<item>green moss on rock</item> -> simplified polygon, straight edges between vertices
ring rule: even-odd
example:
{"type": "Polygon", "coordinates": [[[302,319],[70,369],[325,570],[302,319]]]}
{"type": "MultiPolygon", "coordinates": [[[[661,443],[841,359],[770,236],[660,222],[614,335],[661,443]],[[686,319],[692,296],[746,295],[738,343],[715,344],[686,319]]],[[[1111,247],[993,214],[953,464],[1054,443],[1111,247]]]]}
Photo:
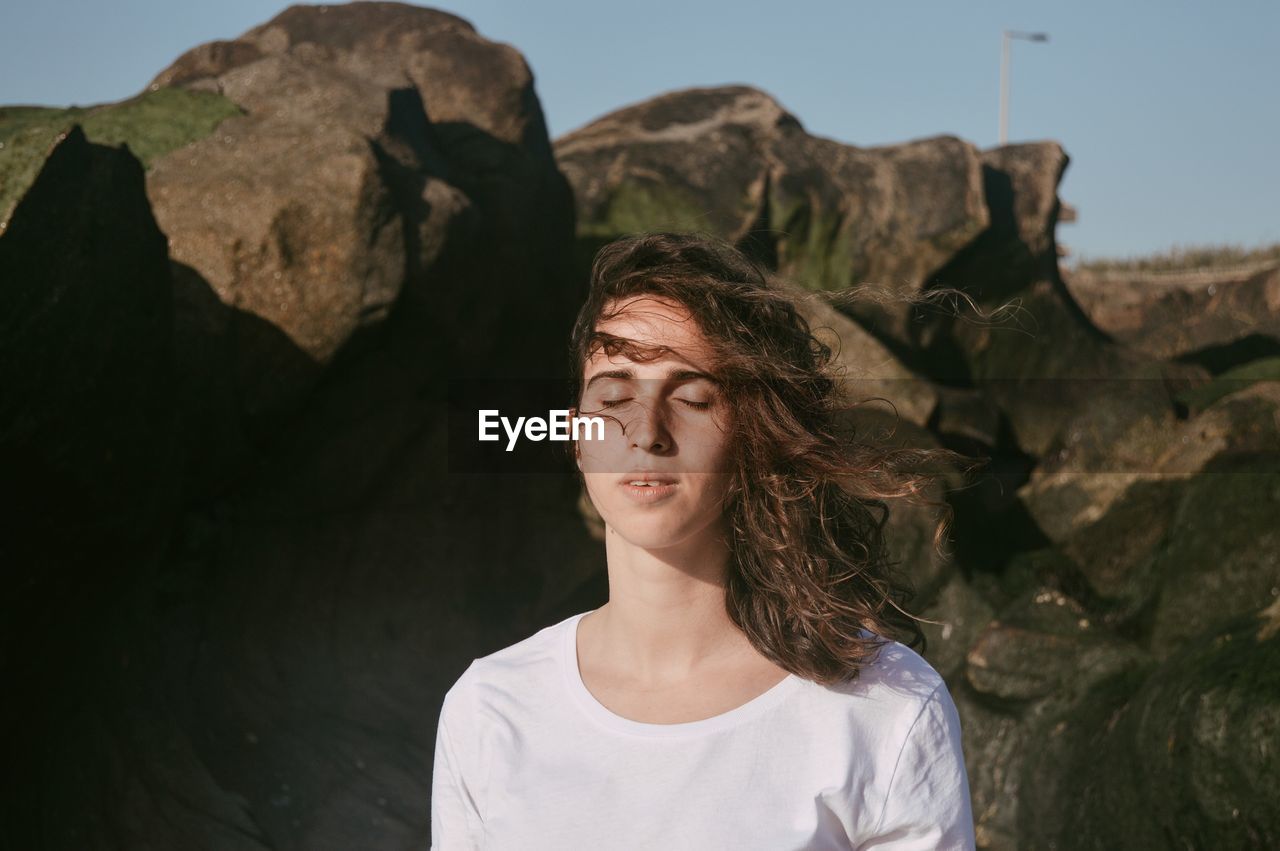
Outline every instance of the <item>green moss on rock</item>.
{"type": "Polygon", "coordinates": [[[777,231],[784,234],[780,246],[780,263],[784,275],[798,285],[813,290],[840,291],[855,283],[860,283],[867,266],[866,258],[854,247],[852,235],[847,233],[845,216],[840,210],[828,210],[813,203],[812,199],[791,196],[776,189],[769,200],[777,231]]]}
{"type": "Polygon", "coordinates": [[[211,134],[220,122],[241,112],[232,101],[216,93],[166,87],[147,92],[120,102],[86,107],[0,107],[0,223],[5,222],[42,167],[51,148],[72,125],[80,124],[90,142],[113,146],[125,144],[146,168],[159,157],[211,134]]]}
{"type": "Polygon", "coordinates": [[[1262,382],[1280,382],[1280,357],[1269,357],[1247,362],[1220,374],[1207,384],[1191,388],[1178,395],[1177,399],[1193,411],[1202,411],[1220,399],[1254,384],[1262,382]]]}
{"type": "Polygon", "coordinates": [[[605,213],[594,221],[583,221],[578,230],[578,237],[600,237],[608,239],[627,233],[660,230],[689,231],[694,230],[715,232],[714,223],[708,217],[708,212],[691,193],[674,184],[659,184],[647,182],[629,181],[621,184],[611,192],[605,213]]]}

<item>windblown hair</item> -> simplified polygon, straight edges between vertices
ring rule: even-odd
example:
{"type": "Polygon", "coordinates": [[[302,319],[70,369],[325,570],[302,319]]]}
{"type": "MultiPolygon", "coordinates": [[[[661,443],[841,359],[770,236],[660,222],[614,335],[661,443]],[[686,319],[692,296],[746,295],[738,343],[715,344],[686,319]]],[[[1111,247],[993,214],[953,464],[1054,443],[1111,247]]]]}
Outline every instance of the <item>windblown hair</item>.
{"type": "Polygon", "coordinates": [[[707,235],[658,232],[624,237],[604,246],[594,258],[588,297],[577,318],[570,343],[575,365],[574,406],[580,404],[586,363],[601,348],[610,356],[621,353],[638,362],[661,357],[668,348],[647,346],[596,330],[599,323],[617,315],[618,302],[638,295],[665,297],[686,307],[716,352],[712,367],[729,407],[732,436],[731,480],[726,506],[731,553],[726,584],[726,610],[760,653],[794,674],[825,685],[855,679],[863,666],[874,661],[886,638],[896,638],[913,647],[926,643],[916,617],[903,608],[915,591],[890,560],[884,532],[892,498],[941,508],[931,545],[940,551],[954,513],[948,503],[926,497],[931,485],[948,474],[975,469],[974,460],[951,450],[874,445],[849,434],[841,415],[859,403],[842,395],[832,349],[816,337],[797,307],[799,291],[788,292],[765,269],[731,244],[707,235]]]}

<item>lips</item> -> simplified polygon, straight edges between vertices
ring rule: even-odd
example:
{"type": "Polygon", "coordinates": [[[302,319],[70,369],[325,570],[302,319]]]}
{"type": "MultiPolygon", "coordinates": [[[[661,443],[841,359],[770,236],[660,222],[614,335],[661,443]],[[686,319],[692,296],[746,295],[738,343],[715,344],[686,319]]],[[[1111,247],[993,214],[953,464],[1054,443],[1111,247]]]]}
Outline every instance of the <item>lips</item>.
{"type": "Polygon", "coordinates": [[[637,503],[650,503],[660,501],[672,496],[678,487],[677,479],[673,476],[652,471],[635,471],[622,476],[617,484],[621,490],[637,503]]]}
{"type": "Polygon", "coordinates": [[[619,484],[628,485],[638,482],[642,482],[649,486],[672,485],[677,484],[677,479],[673,476],[653,471],[631,471],[620,478],[619,484]]]}

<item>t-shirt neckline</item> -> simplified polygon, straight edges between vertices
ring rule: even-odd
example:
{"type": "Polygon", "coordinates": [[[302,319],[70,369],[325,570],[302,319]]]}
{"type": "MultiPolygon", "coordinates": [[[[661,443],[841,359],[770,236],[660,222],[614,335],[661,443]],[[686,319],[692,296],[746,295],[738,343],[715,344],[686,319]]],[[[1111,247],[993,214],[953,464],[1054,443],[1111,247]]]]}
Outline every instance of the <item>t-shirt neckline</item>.
{"type": "Polygon", "coordinates": [[[567,619],[562,625],[561,646],[561,665],[567,687],[576,704],[596,723],[614,732],[644,737],[659,738],[698,736],[725,730],[756,716],[776,705],[802,684],[803,680],[792,672],[768,690],[743,704],[715,716],[689,722],[662,724],[635,721],[616,714],[599,702],[586,687],[582,679],[577,656],[577,629],[579,621],[589,612],[582,612],[567,619]]]}

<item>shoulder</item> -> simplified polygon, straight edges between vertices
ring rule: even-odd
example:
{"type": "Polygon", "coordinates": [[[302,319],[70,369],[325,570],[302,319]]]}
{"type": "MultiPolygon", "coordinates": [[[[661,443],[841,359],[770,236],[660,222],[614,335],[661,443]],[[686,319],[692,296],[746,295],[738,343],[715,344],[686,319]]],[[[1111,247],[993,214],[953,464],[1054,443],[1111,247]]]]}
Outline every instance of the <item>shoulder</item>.
{"type": "Polygon", "coordinates": [[[900,642],[876,636],[881,643],[877,655],[860,670],[857,678],[836,688],[862,698],[905,707],[914,705],[920,707],[946,689],[945,680],[922,655],[900,642]]]}
{"type": "Polygon", "coordinates": [[[926,711],[949,710],[951,700],[943,677],[918,653],[899,642],[880,637],[878,654],[863,666],[856,678],[845,682],[819,687],[819,700],[834,710],[854,728],[862,745],[890,759],[896,757],[919,719],[926,711]]]}
{"type": "Polygon", "coordinates": [[[830,729],[849,731],[838,739],[847,756],[850,790],[831,807],[845,815],[856,843],[876,844],[889,839],[909,843],[912,848],[973,849],[972,826],[959,717],[943,677],[921,655],[902,643],[881,638],[878,654],[862,668],[853,680],[812,690],[827,712],[815,713],[830,729]],[[852,813],[844,808],[851,799],[867,804],[852,813]]]}
{"type": "Polygon", "coordinates": [[[863,825],[868,832],[860,833],[860,840],[879,845],[878,840],[892,838],[919,847],[971,850],[975,847],[969,791],[958,712],[943,677],[918,653],[896,641],[883,644],[880,659],[866,667],[849,689],[882,709],[875,754],[883,771],[874,780],[871,800],[880,797],[879,815],[863,825]]]}
{"type": "Polygon", "coordinates": [[[558,671],[564,633],[572,618],[542,628],[522,640],[481,657],[475,658],[446,692],[442,712],[450,714],[465,714],[472,716],[484,707],[501,701],[504,696],[518,696],[522,699],[529,699],[541,688],[552,682],[558,671]]]}

